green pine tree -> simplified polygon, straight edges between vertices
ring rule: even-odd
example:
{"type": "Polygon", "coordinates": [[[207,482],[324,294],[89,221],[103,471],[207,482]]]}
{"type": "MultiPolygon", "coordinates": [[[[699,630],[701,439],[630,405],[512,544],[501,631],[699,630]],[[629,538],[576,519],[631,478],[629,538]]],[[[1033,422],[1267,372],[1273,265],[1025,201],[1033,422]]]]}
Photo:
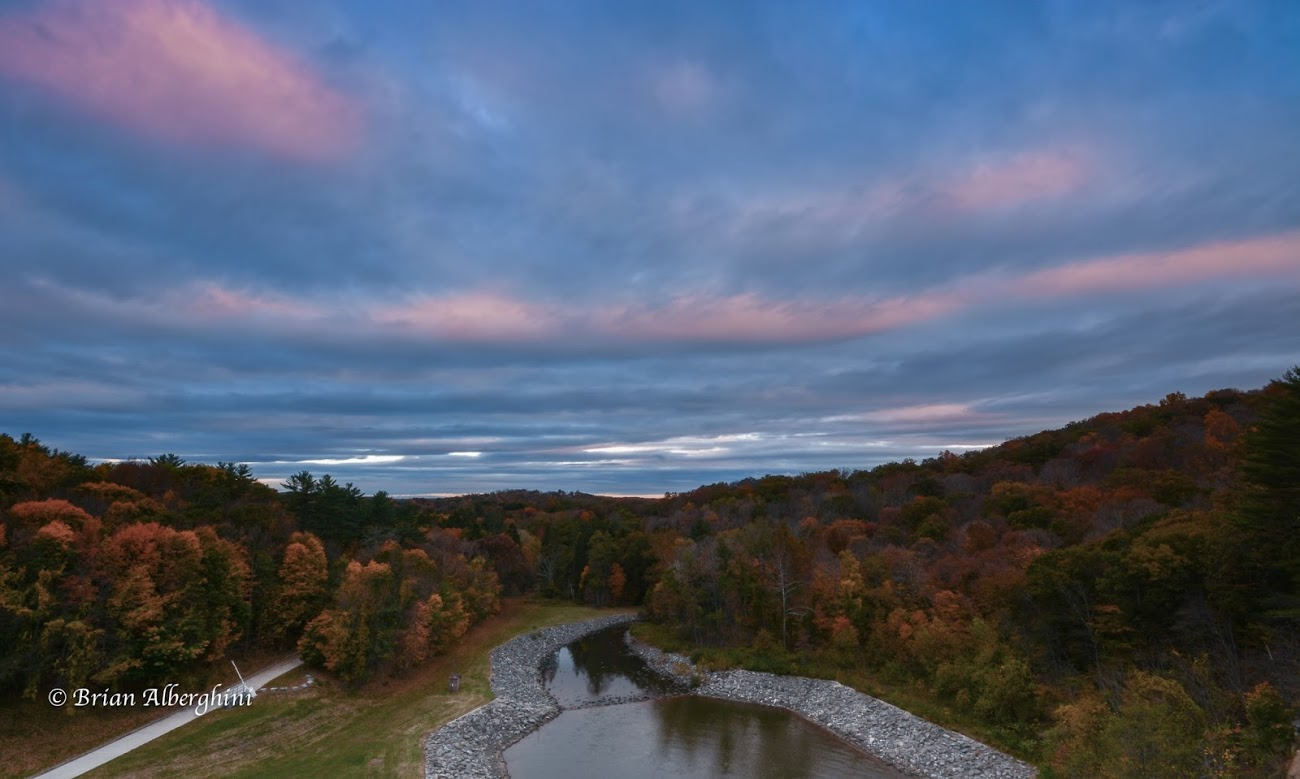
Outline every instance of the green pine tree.
{"type": "Polygon", "coordinates": [[[1236,558],[1253,570],[1243,571],[1259,585],[1260,605],[1268,616],[1300,618],[1300,370],[1299,366],[1289,371],[1269,388],[1270,396],[1255,427],[1248,433],[1241,468],[1241,491],[1236,517],[1237,541],[1243,553],[1236,558]]]}

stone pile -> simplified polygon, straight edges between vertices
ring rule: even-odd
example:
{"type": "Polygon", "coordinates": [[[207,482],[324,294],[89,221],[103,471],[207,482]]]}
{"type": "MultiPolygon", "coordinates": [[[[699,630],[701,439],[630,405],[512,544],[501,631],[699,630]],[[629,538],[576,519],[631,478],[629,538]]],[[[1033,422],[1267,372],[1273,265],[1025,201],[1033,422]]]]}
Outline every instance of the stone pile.
{"type": "Polygon", "coordinates": [[[641,658],[652,669],[658,673],[686,686],[692,686],[709,678],[710,674],[696,669],[689,657],[680,654],[666,653],[654,646],[635,638],[630,631],[624,634],[624,642],[632,653],[641,658]]]}
{"type": "Polygon", "coordinates": [[[540,668],[543,661],[560,648],[589,634],[610,627],[635,621],[635,615],[626,614],[547,628],[520,636],[492,650],[490,683],[495,699],[434,731],[425,741],[426,777],[442,779],[504,779],[508,776],[501,752],[560,713],[560,708],[541,681],[540,668]]]}
{"type": "Polygon", "coordinates": [[[745,671],[707,672],[696,670],[687,657],[665,653],[628,635],[626,645],[654,668],[682,681],[695,680],[694,694],[716,698],[785,708],[828,730],[849,743],[908,774],[939,779],[979,777],[994,779],[1024,779],[1037,775],[1033,767],[988,746],[917,717],[901,709],[834,681],[745,671]]]}
{"type": "Polygon", "coordinates": [[[257,690],[257,694],[268,693],[297,692],[305,690],[312,686],[315,682],[314,676],[307,674],[303,683],[299,685],[270,687],[264,686],[257,690]]]}
{"type": "Polygon", "coordinates": [[[634,694],[616,695],[608,694],[574,703],[566,703],[561,706],[565,710],[574,710],[623,704],[643,702],[664,697],[675,693],[663,693],[655,691],[642,691],[634,694]]]}

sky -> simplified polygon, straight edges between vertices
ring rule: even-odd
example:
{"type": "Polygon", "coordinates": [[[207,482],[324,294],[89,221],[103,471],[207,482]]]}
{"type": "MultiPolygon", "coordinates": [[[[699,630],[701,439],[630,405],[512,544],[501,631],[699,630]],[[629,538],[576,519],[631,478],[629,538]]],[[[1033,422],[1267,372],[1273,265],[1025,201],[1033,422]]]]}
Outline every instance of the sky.
{"type": "Polygon", "coordinates": [[[521,488],[651,496],[766,473],[798,473],[960,452],[1181,392],[1260,387],[1300,361],[1300,5],[1293,2],[615,2],[369,2],[265,0],[0,0],[0,430],[104,461],[174,453],[190,461],[247,463],[270,485],[302,469],[403,496],[521,488]]]}

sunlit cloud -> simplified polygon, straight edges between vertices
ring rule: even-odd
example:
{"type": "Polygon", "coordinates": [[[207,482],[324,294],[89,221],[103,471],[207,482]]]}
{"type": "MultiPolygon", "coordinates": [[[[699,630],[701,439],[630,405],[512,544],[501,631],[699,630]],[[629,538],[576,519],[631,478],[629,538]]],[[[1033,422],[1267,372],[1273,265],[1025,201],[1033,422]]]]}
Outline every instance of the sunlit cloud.
{"type": "Polygon", "coordinates": [[[584,448],[580,451],[592,454],[666,454],[684,457],[706,457],[722,455],[731,452],[734,447],[721,446],[717,444],[747,444],[761,440],[762,436],[756,433],[744,433],[702,437],[686,436],[674,437],[660,441],[623,444],[608,444],[584,448]]]}
{"type": "Polygon", "coordinates": [[[353,466],[362,466],[385,465],[401,462],[407,458],[403,455],[362,455],[353,457],[331,458],[313,458],[294,460],[276,460],[265,463],[272,465],[303,465],[336,466],[342,465],[353,466]]]}
{"type": "Polygon", "coordinates": [[[878,410],[856,414],[831,416],[825,421],[851,421],[897,423],[922,423],[973,418],[976,414],[969,404],[953,403],[916,405],[878,410]]]}
{"type": "MultiPolygon", "coordinates": [[[[730,296],[684,295],[656,304],[642,303],[557,306],[491,292],[417,298],[407,303],[357,301],[340,311],[327,301],[199,283],[164,293],[152,301],[113,298],[90,290],[61,287],[45,280],[36,284],[81,310],[119,321],[139,321],[166,328],[245,327],[270,337],[313,338],[331,334],[350,340],[481,345],[523,345],[560,350],[678,344],[767,345],[830,342],[889,332],[994,305],[1025,305],[1055,299],[1178,287],[1215,280],[1300,279],[1300,231],[1164,251],[1096,257],[1020,274],[991,271],[958,279],[911,294],[884,298],[776,299],[751,293],[730,296]],[[175,310],[187,310],[190,320],[177,322],[175,310]]],[[[957,413],[960,409],[922,407],[893,413],[932,414],[957,413]]]]}
{"type": "Polygon", "coordinates": [[[260,293],[233,289],[210,283],[198,285],[195,289],[182,292],[175,297],[181,297],[188,315],[200,318],[215,320],[252,317],[301,320],[311,320],[325,317],[329,313],[328,309],[315,303],[271,293],[260,293]]]}
{"type": "MultiPolygon", "coordinates": [[[[822,448],[865,449],[889,447],[895,445],[895,441],[882,439],[872,440],[860,440],[848,438],[839,438],[837,439],[823,439],[814,441],[813,445],[822,448]]],[[[846,418],[830,417],[823,421],[851,421],[846,418]]]]}
{"type": "Polygon", "coordinates": [[[579,460],[531,460],[520,462],[521,467],[537,467],[545,469],[564,468],[597,468],[607,466],[634,466],[643,464],[644,460],[625,458],[600,458],[602,459],[579,460]]]}
{"type": "Polygon", "coordinates": [[[186,144],[247,146],[286,157],[314,160],[334,159],[351,150],[360,134],[360,109],[356,103],[329,86],[303,62],[260,37],[244,25],[196,0],[57,0],[36,10],[0,17],[0,75],[42,87],[88,111],[150,137],[186,144]]]}
{"type": "Polygon", "coordinates": [[[1057,298],[1097,293],[1161,288],[1221,278],[1278,276],[1300,278],[1300,231],[1277,235],[1221,242],[1162,252],[1142,252],[1088,260],[1034,272],[1015,279],[1009,286],[1009,291],[1028,297],[1057,298]]]}
{"type": "Polygon", "coordinates": [[[1062,148],[1030,151],[982,160],[939,181],[934,189],[956,208],[966,211],[1005,208],[1030,203],[1039,203],[1077,191],[1089,183],[1094,177],[1087,156],[1081,149],[1062,148]]]}
{"type": "Polygon", "coordinates": [[[421,297],[406,303],[380,306],[372,310],[369,318],[383,329],[436,338],[471,342],[501,340],[539,340],[554,336],[563,324],[562,314],[554,308],[498,294],[476,292],[442,297],[421,297]]]}
{"type": "Polygon", "coordinates": [[[952,302],[939,296],[914,298],[898,297],[879,301],[857,300],[775,300],[751,294],[720,297],[694,296],[679,297],[661,306],[630,305],[624,308],[606,308],[595,311],[593,317],[601,332],[611,333],[624,340],[657,342],[793,343],[841,339],[890,329],[943,314],[951,310],[952,302]]]}
{"type": "MultiPolygon", "coordinates": [[[[1105,166],[1098,153],[1085,146],[1060,146],[979,155],[941,170],[918,170],[882,180],[868,180],[855,187],[748,193],[733,200],[729,229],[735,236],[777,229],[813,240],[826,240],[826,229],[833,235],[851,233],[872,225],[883,225],[901,217],[943,221],[953,214],[971,215],[1025,206],[1042,205],[1089,188],[1103,174],[1105,166]]],[[[679,198],[676,209],[691,208],[690,198],[679,198]]]]}

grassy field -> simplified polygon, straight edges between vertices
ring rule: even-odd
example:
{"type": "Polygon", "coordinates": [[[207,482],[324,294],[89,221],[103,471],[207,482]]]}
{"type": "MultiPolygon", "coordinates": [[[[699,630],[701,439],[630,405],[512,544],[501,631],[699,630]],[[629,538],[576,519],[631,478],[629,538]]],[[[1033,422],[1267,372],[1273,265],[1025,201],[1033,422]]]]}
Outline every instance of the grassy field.
{"type": "MultiPolygon", "coordinates": [[[[258,777],[309,776],[423,776],[422,734],[490,700],[488,652],[515,635],[542,627],[617,613],[565,603],[512,599],[503,603],[502,613],[473,628],[450,654],[437,658],[406,678],[374,683],[358,692],[347,692],[325,679],[306,692],[280,697],[265,693],[253,706],[213,712],[88,774],[92,777],[221,776],[258,777]],[[447,693],[447,678],[454,670],[463,676],[460,693],[447,693]]],[[[275,685],[294,684],[304,675],[301,669],[276,681],[275,685]]]]}
{"type": "Polygon", "coordinates": [[[159,718],[159,711],[149,709],[125,710],[103,708],[78,711],[73,714],[53,707],[44,701],[16,701],[0,707],[0,777],[7,779],[29,776],[42,769],[57,764],[159,718]]]}
{"type": "MultiPolygon", "coordinates": [[[[38,694],[38,700],[6,700],[0,707],[0,779],[25,777],[74,757],[171,713],[167,710],[141,707],[133,708],[54,708],[38,694]]],[[[284,657],[284,652],[242,653],[235,658],[242,669],[263,668],[284,657]]],[[[187,689],[200,690],[215,682],[231,683],[226,667],[216,667],[208,677],[185,680],[187,689]]]]}

